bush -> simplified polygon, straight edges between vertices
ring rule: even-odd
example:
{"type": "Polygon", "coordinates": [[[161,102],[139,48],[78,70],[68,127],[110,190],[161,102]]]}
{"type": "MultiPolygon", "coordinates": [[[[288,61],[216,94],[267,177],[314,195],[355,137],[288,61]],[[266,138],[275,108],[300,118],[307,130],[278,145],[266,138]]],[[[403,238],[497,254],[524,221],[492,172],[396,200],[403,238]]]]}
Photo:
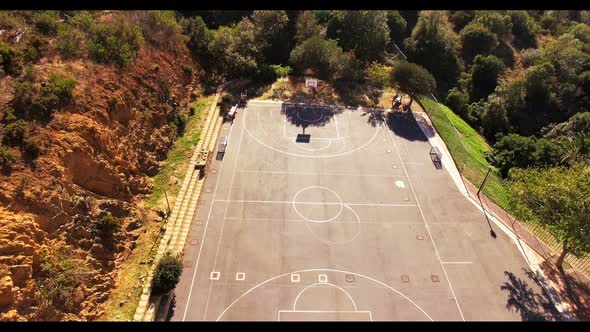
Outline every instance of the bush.
{"type": "Polygon", "coordinates": [[[327,40],[319,36],[315,36],[301,43],[292,50],[290,57],[290,61],[299,72],[303,72],[308,69],[311,69],[317,77],[323,80],[332,81],[340,77],[343,67],[343,65],[346,61],[346,56],[335,40],[327,40]]]}
{"type": "Polygon", "coordinates": [[[24,140],[24,142],[23,149],[25,153],[31,157],[32,159],[36,159],[39,156],[40,152],[41,142],[39,139],[33,138],[28,138],[24,140]]]}
{"type": "Polygon", "coordinates": [[[55,11],[42,11],[44,12],[37,13],[34,18],[34,23],[37,30],[41,33],[50,36],[55,36],[58,30],[58,27],[60,23],[58,13],[55,11]]]}
{"type": "Polygon", "coordinates": [[[95,25],[95,21],[94,17],[90,13],[86,11],[82,11],[73,17],[69,22],[72,26],[84,32],[89,33],[93,29],[95,25]]]}
{"type": "Polygon", "coordinates": [[[15,112],[20,118],[33,119],[48,120],[59,104],[59,100],[57,96],[51,92],[51,87],[45,87],[41,89],[31,83],[31,82],[26,81],[22,82],[15,82],[14,87],[14,98],[13,105],[15,112]]]}
{"type": "Polygon", "coordinates": [[[14,48],[0,41],[0,64],[5,74],[13,76],[17,76],[21,74],[23,65],[22,66],[23,58],[22,53],[14,48]]]}
{"type": "Polygon", "coordinates": [[[185,74],[191,77],[193,76],[194,72],[194,67],[190,64],[183,64],[182,69],[185,74]]]}
{"type": "Polygon", "coordinates": [[[121,226],[121,219],[114,217],[110,214],[106,214],[97,222],[96,228],[99,232],[102,239],[105,240],[109,240],[113,238],[114,233],[120,230],[121,226]]]}
{"type": "Polygon", "coordinates": [[[480,23],[470,23],[461,30],[460,34],[461,38],[462,50],[463,56],[469,64],[475,56],[481,54],[490,54],[494,48],[498,45],[498,39],[494,33],[480,23]]]}
{"type": "Polygon", "coordinates": [[[59,30],[57,37],[57,48],[61,56],[65,59],[71,59],[80,57],[83,53],[83,49],[84,37],[82,33],[68,25],[63,25],[59,30]]]}
{"type": "Polygon", "coordinates": [[[273,69],[276,76],[281,78],[284,77],[288,76],[292,71],[292,69],[290,66],[272,65],[271,66],[272,70],[273,69]]]}
{"type": "Polygon", "coordinates": [[[184,132],[186,128],[186,123],[187,125],[188,120],[187,116],[183,114],[178,114],[174,119],[174,124],[176,128],[176,132],[178,136],[182,135],[184,132]]]}
{"type": "Polygon", "coordinates": [[[35,62],[39,60],[43,56],[43,52],[46,50],[48,43],[44,38],[40,38],[36,35],[33,35],[29,41],[28,41],[27,45],[24,50],[24,59],[28,62],[35,62]]]}
{"type": "Polygon", "coordinates": [[[121,67],[125,65],[135,58],[143,40],[143,37],[140,29],[137,25],[133,24],[122,18],[120,18],[113,23],[106,24],[99,24],[91,31],[89,41],[88,50],[90,54],[97,62],[106,63],[113,63],[121,67]]]}
{"type": "Polygon", "coordinates": [[[173,257],[169,251],[160,259],[156,268],[152,283],[152,293],[157,294],[163,294],[168,292],[174,289],[179,282],[183,267],[181,260],[177,257],[173,257]]]}
{"type": "Polygon", "coordinates": [[[531,49],[526,49],[521,52],[521,61],[524,67],[529,67],[538,64],[541,59],[541,54],[539,50],[538,49],[530,48],[531,49]]]}
{"type": "Polygon", "coordinates": [[[23,141],[27,135],[27,122],[23,120],[18,120],[7,125],[4,129],[3,143],[7,145],[14,146],[20,145],[23,141]]]}
{"type": "Polygon", "coordinates": [[[365,77],[370,83],[376,87],[381,88],[387,87],[389,83],[389,79],[391,75],[392,68],[378,63],[379,62],[373,62],[370,66],[366,68],[365,73],[365,77]]]}
{"type": "Polygon", "coordinates": [[[17,156],[13,151],[6,147],[0,145],[0,166],[4,169],[10,169],[17,160],[17,156]]]}
{"type": "Polygon", "coordinates": [[[15,114],[14,115],[14,110],[11,108],[7,108],[5,111],[2,121],[3,123],[8,124],[13,122],[17,120],[17,118],[15,114]]]}
{"type": "Polygon", "coordinates": [[[50,89],[51,93],[55,95],[59,99],[60,103],[64,103],[69,101],[72,96],[72,92],[76,85],[76,80],[69,78],[62,74],[54,72],[49,72],[50,85],[50,89]]]}

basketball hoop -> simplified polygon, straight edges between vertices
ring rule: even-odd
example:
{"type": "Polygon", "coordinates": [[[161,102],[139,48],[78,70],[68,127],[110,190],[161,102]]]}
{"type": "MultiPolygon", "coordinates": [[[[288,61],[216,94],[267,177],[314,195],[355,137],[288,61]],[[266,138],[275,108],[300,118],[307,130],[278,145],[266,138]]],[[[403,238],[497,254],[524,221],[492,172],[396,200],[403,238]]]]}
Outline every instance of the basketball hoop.
{"type": "Polygon", "coordinates": [[[306,87],[317,88],[318,84],[318,79],[310,78],[305,78],[305,85],[306,87]]]}

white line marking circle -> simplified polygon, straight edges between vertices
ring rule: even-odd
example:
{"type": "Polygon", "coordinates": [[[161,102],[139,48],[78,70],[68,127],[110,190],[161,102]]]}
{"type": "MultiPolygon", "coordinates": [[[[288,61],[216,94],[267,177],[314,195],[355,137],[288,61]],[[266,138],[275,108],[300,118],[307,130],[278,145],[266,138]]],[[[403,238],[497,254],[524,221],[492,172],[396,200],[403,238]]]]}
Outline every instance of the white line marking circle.
{"type": "Polygon", "coordinates": [[[301,218],[306,220],[310,222],[319,223],[324,223],[329,222],[341,215],[343,208],[343,204],[342,200],[338,194],[334,191],[328,188],[320,186],[309,186],[299,190],[294,196],[292,202],[293,207],[295,211],[301,218]],[[329,219],[312,219],[305,216],[297,209],[297,203],[304,203],[302,202],[297,202],[297,198],[300,193],[309,189],[315,188],[326,190],[334,194],[339,200],[338,204],[340,208],[337,214],[333,217],[329,219]]]}
{"type": "Polygon", "coordinates": [[[299,292],[295,299],[293,306],[293,311],[297,311],[296,306],[298,302],[300,297],[304,292],[313,287],[319,287],[328,286],[333,287],[339,290],[345,294],[350,300],[353,306],[354,310],[354,311],[358,311],[357,306],[352,296],[341,287],[338,286],[331,283],[326,282],[323,282],[319,283],[315,283],[307,286],[302,290],[299,292]]]}
{"type": "Polygon", "coordinates": [[[300,111],[299,109],[296,113],[296,117],[300,120],[309,123],[313,123],[318,122],[322,120],[323,120],[324,116],[323,112],[320,111],[320,116],[317,118],[313,120],[307,120],[299,116],[301,111],[300,111]]]}

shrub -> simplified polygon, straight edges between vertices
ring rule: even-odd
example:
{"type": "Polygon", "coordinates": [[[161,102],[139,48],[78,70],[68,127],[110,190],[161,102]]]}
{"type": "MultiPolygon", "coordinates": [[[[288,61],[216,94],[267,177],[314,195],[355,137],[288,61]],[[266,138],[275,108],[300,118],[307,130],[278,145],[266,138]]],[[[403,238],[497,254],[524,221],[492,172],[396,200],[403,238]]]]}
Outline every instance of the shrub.
{"type": "Polygon", "coordinates": [[[31,157],[31,158],[35,159],[39,156],[40,152],[41,142],[39,139],[33,138],[28,138],[24,140],[24,142],[23,149],[25,153],[31,157]]]}
{"type": "Polygon", "coordinates": [[[169,251],[160,259],[156,268],[152,284],[152,293],[157,294],[163,294],[168,292],[174,289],[179,281],[182,272],[183,266],[181,260],[177,257],[173,257],[169,251]]]}
{"type": "Polygon", "coordinates": [[[16,146],[21,144],[25,138],[27,134],[27,122],[23,120],[18,120],[7,125],[4,129],[3,143],[12,146],[16,146]]]}
{"type": "Polygon", "coordinates": [[[103,240],[108,240],[112,239],[114,233],[120,230],[121,226],[121,219],[114,217],[111,214],[107,214],[100,218],[96,226],[97,230],[99,231],[100,235],[103,240]]]}
{"type": "Polygon", "coordinates": [[[193,76],[194,72],[194,67],[190,64],[183,64],[182,69],[185,74],[191,77],[193,76]]]}
{"type": "Polygon", "coordinates": [[[73,28],[69,25],[63,25],[59,30],[57,36],[57,48],[61,56],[65,59],[69,59],[76,58],[80,57],[83,53],[83,48],[84,38],[83,34],[79,31],[73,28]]]}
{"type": "Polygon", "coordinates": [[[5,74],[13,76],[18,76],[22,71],[22,63],[23,57],[21,52],[10,46],[0,41],[0,64],[5,74]]]}
{"type": "Polygon", "coordinates": [[[273,69],[276,76],[281,78],[284,77],[288,76],[292,71],[292,69],[290,66],[272,65],[271,66],[272,70],[273,69]]]}
{"type": "Polygon", "coordinates": [[[465,92],[461,91],[456,88],[452,88],[449,92],[446,98],[445,104],[452,110],[456,113],[462,116],[466,115],[466,110],[467,104],[469,100],[469,95],[465,92]]]}
{"type": "Polygon", "coordinates": [[[84,281],[86,269],[82,260],[75,258],[74,251],[70,246],[60,245],[51,247],[49,251],[43,252],[40,256],[40,268],[39,275],[35,280],[38,292],[36,294],[40,303],[39,313],[50,312],[48,309],[54,308],[69,312],[79,309],[79,306],[83,299],[83,295],[78,288],[84,281]]]}
{"type": "Polygon", "coordinates": [[[12,166],[17,160],[17,156],[13,151],[6,147],[0,145],[0,166],[4,169],[10,169],[12,166]]]}
{"type": "Polygon", "coordinates": [[[539,60],[541,60],[541,54],[538,49],[530,48],[531,49],[526,49],[521,52],[521,61],[524,67],[529,67],[538,64],[539,60]]]}
{"type": "Polygon", "coordinates": [[[333,81],[339,77],[343,69],[343,65],[346,61],[346,56],[335,40],[327,40],[319,36],[315,36],[301,43],[292,50],[290,57],[290,62],[301,72],[311,68],[317,77],[323,80],[333,81]]]}
{"type": "Polygon", "coordinates": [[[69,78],[62,74],[54,72],[49,73],[50,85],[50,89],[51,93],[55,95],[59,99],[60,103],[64,103],[70,100],[72,96],[72,92],[76,85],[76,80],[69,78]]]}
{"type": "Polygon", "coordinates": [[[95,24],[95,20],[93,16],[89,12],[85,11],[82,11],[73,17],[69,22],[71,25],[84,32],[89,33],[93,28],[95,24]]]}
{"type": "Polygon", "coordinates": [[[2,121],[3,122],[7,124],[8,124],[17,120],[17,118],[15,114],[14,113],[14,109],[10,108],[7,108],[5,111],[2,121]]]}
{"type": "Polygon", "coordinates": [[[379,62],[374,62],[366,68],[365,73],[365,77],[370,83],[376,87],[381,88],[388,86],[392,68],[378,63],[379,62]]]}
{"type": "Polygon", "coordinates": [[[232,94],[228,93],[224,93],[221,99],[221,104],[224,105],[233,105],[235,101],[235,99],[232,94]]]}
{"type": "Polygon", "coordinates": [[[108,63],[114,63],[121,68],[135,58],[142,42],[143,38],[140,28],[136,25],[131,23],[121,17],[113,23],[106,24],[99,24],[91,31],[88,49],[89,53],[97,62],[108,63]]]}
{"type": "Polygon", "coordinates": [[[47,47],[48,43],[44,38],[41,38],[36,35],[33,35],[28,42],[24,50],[24,59],[29,62],[35,62],[39,60],[42,56],[44,51],[47,47]]]}
{"type": "Polygon", "coordinates": [[[37,30],[43,34],[51,36],[55,36],[58,30],[59,22],[60,24],[58,14],[56,11],[42,11],[44,12],[37,13],[34,18],[34,23],[37,30]]]}
{"type": "Polygon", "coordinates": [[[184,114],[179,114],[175,116],[174,121],[173,121],[176,128],[177,135],[179,136],[183,134],[186,128],[186,123],[187,125],[188,120],[187,116],[184,114]]]}

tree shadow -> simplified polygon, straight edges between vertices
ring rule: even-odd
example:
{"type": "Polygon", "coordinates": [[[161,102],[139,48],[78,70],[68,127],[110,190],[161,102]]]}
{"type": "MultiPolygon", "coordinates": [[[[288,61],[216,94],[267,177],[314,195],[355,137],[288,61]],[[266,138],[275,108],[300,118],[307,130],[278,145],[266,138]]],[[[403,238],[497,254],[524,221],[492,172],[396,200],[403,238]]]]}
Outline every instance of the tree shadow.
{"type": "Polygon", "coordinates": [[[386,121],[388,128],[392,131],[398,136],[406,139],[412,141],[428,141],[427,137],[424,134],[420,128],[414,117],[410,112],[398,111],[392,111],[387,114],[386,121]]]}
{"type": "Polygon", "coordinates": [[[531,281],[541,287],[541,276],[537,273],[523,268],[524,272],[530,281],[525,280],[517,277],[514,273],[506,271],[504,273],[508,279],[499,289],[508,292],[508,301],[505,307],[511,311],[519,312],[523,321],[556,321],[561,319],[560,313],[557,311],[548,295],[546,294],[544,288],[541,293],[534,290],[529,286],[531,281]]]}
{"type": "Polygon", "coordinates": [[[362,112],[361,117],[367,117],[367,123],[374,127],[380,126],[386,122],[385,115],[385,113],[383,109],[362,109],[362,112]]]}
{"type": "Polygon", "coordinates": [[[561,291],[571,305],[573,312],[577,319],[586,321],[590,320],[590,280],[575,271],[569,273],[559,268],[550,262],[546,260],[541,265],[542,270],[546,273],[547,277],[559,285],[561,291]]]}
{"type": "Polygon", "coordinates": [[[343,112],[346,108],[342,106],[322,106],[300,105],[287,103],[283,103],[281,109],[281,113],[285,116],[287,121],[294,126],[303,128],[303,132],[305,135],[305,128],[310,127],[323,127],[328,123],[329,123],[334,116],[343,112]]]}

